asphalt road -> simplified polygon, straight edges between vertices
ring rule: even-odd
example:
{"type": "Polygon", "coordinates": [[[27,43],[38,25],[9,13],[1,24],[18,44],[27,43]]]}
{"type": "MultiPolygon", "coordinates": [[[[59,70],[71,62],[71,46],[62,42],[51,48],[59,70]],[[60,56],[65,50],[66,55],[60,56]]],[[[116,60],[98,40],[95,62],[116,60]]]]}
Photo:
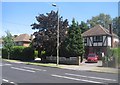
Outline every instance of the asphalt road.
{"type": "Polygon", "coordinates": [[[76,71],[64,69],[55,68],[47,67],[38,66],[30,65],[26,65],[22,63],[12,63],[4,61],[3,61],[1,66],[2,68],[2,82],[5,83],[10,83],[14,84],[21,83],[101,83],[105,84],[110,83],[117,83],[118,81],[118,74],[102,73],[93,72],[81,71],[76,71]]]}

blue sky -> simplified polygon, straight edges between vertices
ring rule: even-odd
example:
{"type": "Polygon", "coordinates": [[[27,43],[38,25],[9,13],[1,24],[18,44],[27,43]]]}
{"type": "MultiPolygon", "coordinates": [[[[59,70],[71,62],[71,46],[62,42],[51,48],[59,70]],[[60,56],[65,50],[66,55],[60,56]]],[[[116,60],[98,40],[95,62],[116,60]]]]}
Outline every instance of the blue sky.
{"type": "MultiPolygon", "coordinates": [[[[51,6],[52,2],[19,2],[2,2],[2,32],[0,36],[4,35],[5,33],[5,31],[9,30],[13,35],[17,34],[28,33],[26,34],[31,34],[37,30],[32,30],[30,25],[35,22],[36,22],[35,16],[38,16],[38,14],[44,14],[50,12],[52,10],[58,10],[55,7],[51,6]]],[[[85,23],[87,19],[91,19],[93,15],[94,16],[99,15],[101,13],[109,14],[112,18],[118,16],[118,3],[116,2],[83,2],[57,2],[55,3],[59,6],[60,14],[62,17],[63,15],[63,19],[68,19],[69,23],[71,23],[71,21],[73,18],[73,17],[80,23],[81,21],[85,21],[85,23]]]]}

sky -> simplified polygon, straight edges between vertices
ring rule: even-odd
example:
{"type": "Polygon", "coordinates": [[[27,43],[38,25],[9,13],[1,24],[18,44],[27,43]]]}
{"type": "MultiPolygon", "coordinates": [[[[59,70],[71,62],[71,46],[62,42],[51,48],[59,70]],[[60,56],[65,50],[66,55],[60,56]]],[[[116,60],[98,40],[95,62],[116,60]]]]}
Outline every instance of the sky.
{"type": "MultiPolygon", "coordinates": [[[[52,10],[57,11],[57,8],[50,5],[54,2],[2,2],[2,27],[0,31],[0,36],[1,36],[5,35],[5,31],[10,31],[12,35],[27,33],[28,34],[32,34],[37,30],[32,30],[30,25],[34,23],[35,22],[37,22],[35,18],[35,16],[38,16],[40,14],[44,14],[48,13],[52,10]]],[[[89,19],[90,19],[94,16],[96,16],[100,14],[101,13],[108,14],[113,18],[118,16],[118,3],[116,2],[55,2],[55,3],[59,8],[59,12],[60,16],[63,16],[63,20],[66,19],[68,19],[70,25],[73,18],[80,23],[82,21],[86,22],[88,18],[89,19]]],[[[1,10],[1,6],[0,8],[1,10]]]]}

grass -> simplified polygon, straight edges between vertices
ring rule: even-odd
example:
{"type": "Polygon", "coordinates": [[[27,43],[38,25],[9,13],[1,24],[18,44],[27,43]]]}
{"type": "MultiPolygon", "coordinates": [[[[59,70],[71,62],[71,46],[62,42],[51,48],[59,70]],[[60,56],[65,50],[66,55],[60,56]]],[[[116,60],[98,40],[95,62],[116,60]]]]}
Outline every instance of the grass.
{"type": "MultiPolygon", "coordinates": [[[[61,66],[57,66],[56,64],[48,63],[45,64],[43,63],[29,62],[23,62],[27,65],[35,65],[39,66],[52,67],[59,67],[61,66]]],[[[4,61],[13,62],[22,62],[19,60],[13,60],[3,59],[4,61]]]]}

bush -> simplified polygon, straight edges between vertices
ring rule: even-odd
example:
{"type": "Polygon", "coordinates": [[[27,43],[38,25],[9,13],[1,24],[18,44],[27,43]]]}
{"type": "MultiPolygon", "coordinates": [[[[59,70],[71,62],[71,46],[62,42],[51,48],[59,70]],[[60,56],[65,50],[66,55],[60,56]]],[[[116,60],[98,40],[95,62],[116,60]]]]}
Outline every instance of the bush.
{"type": "Polygon", "coordinates": [[[38,51],[34,51],[34,57],[37,58],[38,58],[38,51]]]}
{"type": "Polygon", "coordinates": [[[7,58],[7,53],[8,55],[7,51],[7,50],[8,49],[2,48],[2,58],[8,59],[7,58]]]}
{"type": "MultiPolygon", "coordinates": [[[[23,61],[34,60],[34,50],[30,47],[19,46],[14,46],[12,49],[11,53],[10,51],[10,59],[21,60],[23,61]]],[[[2,51],[2,58],[7,58],[7,50],[3,48],[2,51]]]]}
{"type": "Polygon", "coordinates": [[[23,49],[22,55],[23,55],[21,60],[27,61],[28,60],[34,60],[34,49],[30,47],[27,47],[23,49]]]}
{"type": "Polygon", "coordinates": [[[25,47],[21,46],[14,46],[11,53],[10,59],[21,60],[23,55],[23,49],[25,49],[25,47]]]}

